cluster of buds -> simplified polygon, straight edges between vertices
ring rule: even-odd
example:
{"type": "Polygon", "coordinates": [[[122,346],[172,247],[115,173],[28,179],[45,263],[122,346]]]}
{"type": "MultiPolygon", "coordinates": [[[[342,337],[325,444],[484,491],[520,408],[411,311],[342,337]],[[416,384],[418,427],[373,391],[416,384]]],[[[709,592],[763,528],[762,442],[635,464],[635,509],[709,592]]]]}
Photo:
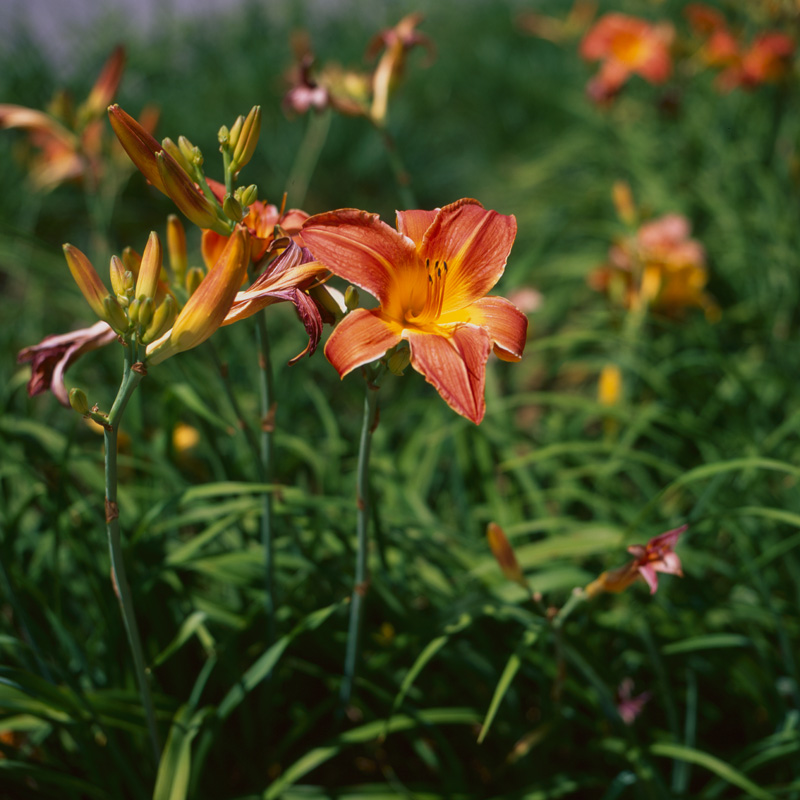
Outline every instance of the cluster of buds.
{"type": "MultiPolygon", "coordinates": [[[[0,104],[0,128],[19,129],[27,133],[29,143],[37,152],[28,160],[28,173],[32,183],[37,189],[48,190],[72,179],[82,181],[91,188],[97,187],[112,166],[114,173],[125,173],[131,165],[114,139],[109,143],[103,120],[105,110],[117,91],[122,75],[126,58],[124,48],[118,46],[108,58],[87,98],[76,109],[68,93],[61,91],[57,92],[46,111],[10,104],[0,104]]],[[[159,113],[151,107],[142,112],[140,124],[147,131],[154,130],[159,113]]]]}
{"type": "Polygon", "coordinates": [[[706,66],[722,70],[717,78],[716,84],[721,91],[730,91],[737,88],[753,89],[762,84],[778,82],[788,75],[791,68],[795,47],[795,41],[785,33],[777,31],[767,31],[759,33],[748,46],[730,29],[724,16],[716,9],[697,3],[686,7],[685,12],[694,33],[702,41],[697,55],[706,66]]]}
{"type": "Polygon", "coordinates": [[[366,50],[366,59],[374,58],[383,51],[373,72],[345,69],[336,63],[325,64],[319,68],[306,36],[296,37],[294,44],[296,65],[289,76],[290,88],[284,99],[284,107],[288,113],[305,113],[311,109],[319,111],[329,107],[345,115],[366,117],[379,127],[385,125],[389,96],[403,76],[409,51],[418,45],[425,46],[432,60],[434,49],[430,39],[416,30],[423,18],[421,14],[412,14],[405,17],[395,26],[376,34],[366,50]]]}
{"type": "Polygon", "coordinates": [[[611,245],[607,263],[592,272],[589,278],[590,285],[597,290],[607,293],[611,299],[632,310],[649,308],[670,316],[679,316],[687,307],[701,307],[711,321],[718,318],[719,310],[712,297],[704,291],[708,278],[705,253],[702,243],[690,237],[691,229],[689,220],[682,215],[671,213],[636,226],[638,215],[627,184],[620,183],[615,186],[614,195],[619,217],[632,231],[611,245]]]}

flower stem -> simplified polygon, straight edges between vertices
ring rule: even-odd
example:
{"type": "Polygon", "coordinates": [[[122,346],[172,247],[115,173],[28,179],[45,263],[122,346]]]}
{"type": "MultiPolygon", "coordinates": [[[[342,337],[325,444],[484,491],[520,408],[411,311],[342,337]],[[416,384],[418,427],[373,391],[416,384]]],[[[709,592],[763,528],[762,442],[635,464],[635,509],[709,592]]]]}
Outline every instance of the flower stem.
{"type": "Polygon", "coordinates": [[[357,541],[356,566],[350,611],[344,672],[340,693],[341,707],[347,706],[351,696],[359,647],[359,636],[363,602],[367,589],[367,537],[370,514],[369,491],[369,464],[372,436],[377,423],[378,372],[374,371],[367,378],[367,382],[359,449],[357,483],[357,541]]]}
{"type": "Polygon", "coordinates": [[[381,125],[375,125],[376,128],[381,136],[400,195],[405,208],[412,209],[417,207],[415,196],[410,186],[411,178],[403,162],[393,138],[387,129],[381,125]]]}
{"type": "Polygon", "coordinates": [[[321,112],[309,115],[308,123],[305,134],[296,156],[286,185],[288,190],[291,205],[299,208],[304,204],[309,185],[327,137],[331,123],[332,113],[329,108],[321,112]]]}
{"type": "Polygon", "coordinates": [[[142,365],[132,363],[132,342],[127,340],[125,350],[125,368],[119,391],[109,414],[104,433],[105,455],[105,511],[113,584],[120,605],[122,616],[134,662],[134,666],[155,759],[157,764],[161,755],[153,704],[147,677],[141,641],[134,613],[132,597],[123,561],[117,500],[117,438],[119,423],[126,406],[145,373],[142,365]]]}
{"type": "MultiPolygon", "coordinates": [[[[265,317],[263,312],[256,315],[256,327],[259,352],[259,377],[261,400],[261,447],[260,451],[261,471],[261,478],[264,483],[270,483],[272,475],[272,436],[274,429],[274,385],[269,340],[265,317]]],[[[262,495],[261,534],[264,557],[265,608],[267,619],[267,646],[271,644],[274,638],[274,578],[272,522],[272,496],[270,491],[265,491],[262,495]]]]}

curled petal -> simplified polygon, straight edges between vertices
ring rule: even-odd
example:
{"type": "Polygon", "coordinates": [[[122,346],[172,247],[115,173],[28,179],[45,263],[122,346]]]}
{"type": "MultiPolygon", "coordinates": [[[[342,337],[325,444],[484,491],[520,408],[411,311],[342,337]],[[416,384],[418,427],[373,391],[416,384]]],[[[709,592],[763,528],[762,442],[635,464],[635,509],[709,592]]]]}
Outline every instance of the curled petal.
{"type": "Polygon", "coordinates": [[[516,221],[514,216],[508,216],[485,208],[476,200],[466,198],[442,208],[426,232],[420,250],[420,258],[446,262],[448,266],[447,286],[442,307],[442,313],[461,309],[483,296],[497,283],[503,272],[516,235],[516,221]]]}
{"type": "Polygon", "coordinates": [[[469,325],[464,325],[455,329],[449,337],[408,329],[404,330],[403,337],[408,339],[411,351],[411,365],[431,383],[451,408],[477,425],[481,422],[485,412],[484,388],[485,380],[485,367],[491,348],[491,341],[487,330],[469,325]]]}
{"type": "Polygon", "coordinates": [[[342,209],[337,211],[317,215],[308,219],[301,230],[301,235],[305,244],[316,258],[335,274],[373,294],[382,303],[388,300],[397,272],[417,267],[417,259],[414,244],[411,240],[381,221],[377,215],[354,209],[342,209]]]}
{"type": "Polygon", "coordinates": [[[347,315],[334,330],[325,346],[325,354],[330,362],[342,377],[358,367],[369,363],[381,357],[390,349],[402,341],[399,327],[388,322],[381,316],[379,311],[359,308],[347,315]]]}
{"type": "Polygon", "coordinates": [[[486,329],[493,343],[495,354],[504,361],[520,361],[525,346],[528,326],[528,319],[515,305],[505,298],[489,296],[479,299],[464,309],[441,317],[438,322],[445,325],[449,322],[467,322],[486,329]]]}
{"type": "Polygon", "coordinates": [[[288,292],[292,296],[285,298],[294,303],[298,315],[303,323],[309,338],[307,346],[297,355],[288,362],[291,366],[305,355],[311,356],[315,351],[322,335],[323,323],[319,308],[312,298],[300,290],[295,289],[288,292]]]}

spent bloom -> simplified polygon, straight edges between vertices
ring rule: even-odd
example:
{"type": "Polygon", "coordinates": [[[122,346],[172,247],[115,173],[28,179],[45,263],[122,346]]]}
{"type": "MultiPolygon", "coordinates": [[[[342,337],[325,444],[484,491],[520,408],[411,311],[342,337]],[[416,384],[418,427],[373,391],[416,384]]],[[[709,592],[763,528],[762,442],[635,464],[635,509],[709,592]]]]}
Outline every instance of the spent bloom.
{"type": "Polygon", "coordinates": [[[631,725],[643,710],[646,703],[650,700],[652,696],[651,692],[644,692],[636,696],[633,696],[634,681],[629,677],[625,677],[621,682],[617,692],[617,703],[616,707],[619,714],[623,721],[627,725],[631,725]]]}
{"type": "Polygon", "coordinates": [[[637,580],[642,579],[647,583],[652,595],[656,592],[658,584],[657,572],[682,576],[681,562],[674,549],[681,535],[689,528],[687,524],[652,538],[646,545],[631,545],[627,551],[634,556],[634,560],[619,568],[603,573],[585,588],[586,594],[590,598],[602,592],[621,593],[637,580]]]}
{"type": "Polygon", "coordinates": [[[377,215],[354,209],[343,209],[310,217],[302,229],[302,238],[314,257],[332,272],[375,296],[381,305],[374,309],[356,308],[339,323],[324,347],[327,358],[342,376],[381,357],[402,342],[409,342],[411,366],[426,378],[453,410],[478,424],[485,413],[484,387],[486,362],[492,349],[502,360],[517,361],[522,357],[527,331],[527,317],[505,298],[486,295],[501,277],[516,234],[516,218],[486,209],[474,199],[463,199],[439,209],[397,211],[397,231],[379,219],[377,215]]]}
{"type": "Polygon", "coordinates": [[[90,327],[64,334],[47,336],[38,344],[26,347],[17,354],[17,362],[21,364],[31,362],[32,373],[27,388],[28,396],[33,397],[49,389],[63,406],[69,407],[68,394],[64,384],[65,372],[80,356],[87,352],[104,346],[116,340],[118,334],[104,321],[99,321],[90,327]]]}
{"type": "Polygon", "coordinates": [[[520,566],[515,553],[509,541],[501,527],[492,521],[487,527],[487,540],[492,553],[506,578],[511,581],[530,591],[528,583],[520,566]]]}
{"type": "Polygon", "coordinates": [[[588,61],[601,61],[600,70],[587,87],[588,94],[597,103],[610,101],[634,73],[655,84],[662,84],[671,76],[672,66],[670,49],[675,33],[673,26],[668,23],[653,24],[638,18],[619,13],[608,13],[600,18],[584,37],[580,47],[581,56],[588,61]]]}

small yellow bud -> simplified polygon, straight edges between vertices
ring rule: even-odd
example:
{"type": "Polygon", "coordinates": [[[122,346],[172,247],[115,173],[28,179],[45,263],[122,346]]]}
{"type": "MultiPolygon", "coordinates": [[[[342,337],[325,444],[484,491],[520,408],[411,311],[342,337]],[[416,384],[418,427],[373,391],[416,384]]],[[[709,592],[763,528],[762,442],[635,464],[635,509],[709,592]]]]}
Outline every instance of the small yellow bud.
{"type": "Polygon", "coordinates": [[[181,135],[178,139],[178,146],[186,161],[193,164],[195,146],[185,136],[181,135]]]}
{"type": "Polygon", "coordinates": [[[84,415],[89,412],[88,398],[84,391],[78,388],[72,388],[69,392],[69,401],[72,408],[79,414],[84,415]]]}
{"type": "Polygon", "coordinates": [[[139,311],[141,303],[141,300],[137,298],[130,302],[127,311],[128,318],[131,324],[135,324],[138,323],[139,311]]]}
{"type": "Polygon", "coordinates": [[[191,297],[199,286],[205,276],[205,273],[201,267],[193,267],[186,272],[185,285],[187,292],[191,297]]]}
{"type": "Polygon", "coordinates": [[[183,283],[188,265],[187,256],[186,236],[184,227],[176,215],[170,214],[167,220],[167,247],[170,266],[175,282],[179,284],[183,283]]]}
{"type": "Polygon", "coordinates": [[[154,298],[161,273],[163,257],[162,248],[159,238],[155,232],[151,232],[143,255],[140,269],[137,279],[135,294],[136,299],[154,298]]]}
{"type": "Polygon", "coordinates": [[[345,305],[348,310],[352,311],[358,307],[360,298],[359,293],[356,287],[350,284],[345,291],[345,305]]]}
{"type": "Polygon", "coordinates": [[[230,129],[228,141],[229,147],[235,148],[241,134],[245,119],[244,115],[239,115],[230,129]]]}
{"type": "Polygon", "coordinates": [[[127,293],[127,288],[126,284],[127,280],[126,276],[130,274],[126,269],[120,258],[116,256],[112,256],[110,263],[110,280],[113,292],[120,297],[124,297],[127,293]]]}
{"type": "Polygon", "coordinates": [[[223,147],[228,144],[230,137],[230,132],[227,126],[222,125],[218,132],[218,140],[221,146],[223,147]]]}
{"type": "Polygon", "coordinates": [[[162,145],[165,151],[171,155],[176,161],[187,173],[191,174],[192,170],[191,164],[178,145],[175,144],[174,141],[169,138],[162,139],[162,145]]]}
{"type": "Polygon", "coordinates": [[[138,275],[142,258],[140,254],[131,247],[126,247],[122,252],[122,261],[126,269],[130,271],[135,279],[138,275]]]}
{"type": "Polygon", "coordinates": [[[252,205],[257,199],[257,185],[253,184],[246,187],[241,187],[237,189],[236,196],[241,204],[246,207],[252,205]]]}

